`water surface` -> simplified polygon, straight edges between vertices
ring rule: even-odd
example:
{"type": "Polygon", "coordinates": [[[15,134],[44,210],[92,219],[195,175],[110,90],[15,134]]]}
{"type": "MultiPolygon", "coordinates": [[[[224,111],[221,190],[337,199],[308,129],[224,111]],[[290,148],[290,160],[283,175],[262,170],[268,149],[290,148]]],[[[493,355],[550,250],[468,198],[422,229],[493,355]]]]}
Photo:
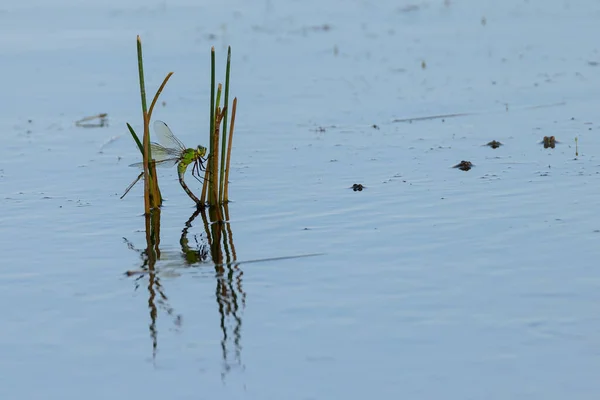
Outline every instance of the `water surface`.
{"type": "MultiPolygon", "coordinates": [[[[5,141],[0,151],[1,245],[0,293],[6,310],[0,338],[0,398],[197,398],[315,399],[384,397],[594,399],[600,389],[594,373],[599,367],[597,310],[600,282],[595,262],[599,257],[600,142],[596,139],[600,58],[597,43],[600,6],[593,1],[427,2],[235,2],[218,9],[209,3],[113,1],[93,5],[64,0],[50,4],[34,1],[0,7],[0,55],[5,81],[0,125],[5,141]],[[218,271],[209,263],[186,265],[181,256],[180,235],[194,209],[171,170],[161,171],[161,187],[167,199],[163,208],[158,283],[145,275],[125,276],[144,265],[139,253],[127,247],[144,248],[141,184],[122,201],[118,198],[137,172],[126,166],[139,160],[139,152],[125,130],[125,121],[140,129],[141,122],[135,53],[135,34],[142,35],[148,91],[156,89],[168,71],[175,71],[155,112],[190,147],[205,139],[208,122],[209,49],[215,46],[221,72],[228,44],[233,48],[232,91],[239,99],[231,179],[230,223],[239,261],[322,252],[323,256],[243,264],[218,271]],[[74,120],[102,112],[109,113],[109,127],[93,129],[75,127],[74,120]],[[393,120],[455,113],[466,116],[399,122],[393,120]],[[538,142],[553,134],[561,143],[547,150],[538,142]],[[451,167],[463,159],[476,165],[466,173],[451,167]],[[482,145],[493,139],[505,144],[496,151],[482,145]],[[355,182],[367,186],[361,193],[349,189],[355,182]]],[[[187,234],[193,246],[204,241],[202,222],[197,218],[187,234]]]]}

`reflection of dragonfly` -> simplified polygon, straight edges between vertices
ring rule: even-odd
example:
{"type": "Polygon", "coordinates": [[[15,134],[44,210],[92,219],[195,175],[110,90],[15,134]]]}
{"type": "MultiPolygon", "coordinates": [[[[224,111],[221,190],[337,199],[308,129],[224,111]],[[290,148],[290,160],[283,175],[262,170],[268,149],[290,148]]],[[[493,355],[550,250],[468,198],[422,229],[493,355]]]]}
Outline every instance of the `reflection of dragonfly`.
{"type": "MultiPolygon", "coordinates": [[[[154,129],[161,144],[155,143],[151,143],[151,153],[157,167],[171,167],[177,164],[178,175],[180,184],[186,193],[194,200],[198,202],[197,198],[193,194],[184,182],[184,175],[188,166],[193,163],[192,174],[196,179],[200,180],[200,171],[204,170],[205,155],[208,150],[204,147],[199,145],[196,149],[188,148],[178,139],[175,136],[164,122],[155,120],[154,129]]],[[[121,200],[143,176],[142,172],[128,187],[121,198],[121,200]]],[[[133,167],[143,168],[143,163],[137,163],[129,165],[133,167]]]]}

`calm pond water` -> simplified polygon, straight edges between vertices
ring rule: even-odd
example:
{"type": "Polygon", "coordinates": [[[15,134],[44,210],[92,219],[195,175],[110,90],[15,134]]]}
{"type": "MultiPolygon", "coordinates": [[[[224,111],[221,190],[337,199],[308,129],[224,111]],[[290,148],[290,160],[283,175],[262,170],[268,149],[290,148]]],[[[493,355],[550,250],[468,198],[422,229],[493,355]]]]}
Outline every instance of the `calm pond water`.
{"type": "MultiPolygon", "coordinates": [[[[0,295],[5,311],[0,337],[0,399],[152,399],[359,399],[379,397],[425,399],[596,399],[600,390],[596,374],[600,367],[600,274],[596,266],[600,255],[600,142],[597,138],[600,77],[600,3],[593,1],[297,1],[233,2],[222,8],[190,1],[154,2],[108,0],[92,5],[74,0],[34,1],[0,5],[0,59],[4,78],[0,122],[4,143],[0,150],[0,250],[0,295]],[[178,184],[175,170],[161,170],[161,188],[167,200],[162,210],[161,257],[155,279],[139,273],[144,263],[137,250],[145,246],[141,184],[121,201],[120,194],[138,173],[127,165],[139,161],[139,153],[125,128],[125,122],[141,127],[135,44],[136,34],[142,35],[148,91],[153,92],[168,71],[175,71],[153,116],[166,122],[187,145],[206,144],[210,46],[216,47],[219,72],[223,71],[227,44],[233,48],[232,93],[239,98],[231,177],[230,229],[238,261],[317,253],[321,256],[248,263],[217,269],[210,263],[184,263],[179,238],[195,208],[178,184]],[[108,113],[108,127],[77,128],[75,120],[102,112],[108,113]],[[468,173],[451,167],[464,159],[475,165],[468,173]],[[543,136],[556,136],[556,149],[542,147],[543,136]],[[505,144],[496,150],[483,146],[493,139],[505,144]],[[367,187],[358,193],[349,188],[356,182],[367,187]],[[460,113],[465,116],[417,119],[460,113]]],[[[193,249],[206,242],[200,216],[186,232],[193,249]]]]}

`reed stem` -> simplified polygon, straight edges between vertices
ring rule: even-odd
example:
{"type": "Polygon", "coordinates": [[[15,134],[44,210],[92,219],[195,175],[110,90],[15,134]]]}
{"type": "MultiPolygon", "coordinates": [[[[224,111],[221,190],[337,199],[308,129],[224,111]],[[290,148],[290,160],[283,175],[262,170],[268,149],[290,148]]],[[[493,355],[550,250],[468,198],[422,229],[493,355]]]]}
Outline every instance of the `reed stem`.
{"type": "Polygon", "coordinates": [[[217,89],[215,108],[215,116],[214,129],[212,132],[212,142],[210,161],[211,167],[211,171],[209,185],[209,202],[212,206],[218,204],[218,183],[219,159],[218,151],[219,145],[219,134],[222,115],[220,104],[222,90],[222,86],[219,82],[217,89]]]}
{"type": "Polygon", "coordinates": [[[224,203],[228,203],[228,189],[230,165],[231,154],[233,134],[234,132],[235,121],[237,102],[237,96],[233,101],[232,107],[231,120],[231,125],[229,134],[229,138],[227,142],[227,153],[226,160],[221,161],[226,164],[225,171],[223,196],[221,201],[224,203]]]}
{"type": "Polygon", "coordinates": [[[146,91],[143,67],[143,60],[142,45],[140,36],[138,34],[137,41],[138,73],[139,73],[140,91],[144,128],[142,144],[131,126],[127,124],[129,130],[141,151],[143,159],[144,193],[144,206],[146,215],[153,209],[161,206],[162,202],[162,198],[158,184],[155,164],[152,160],[150,145],[150,130],[149,126],[152,112],[160,94],[173,73],[171,72],[166,76],[162,84],[155,95],[151,104],[150,110],[147,109],[146,91]]]}
{"type": "Polygon", "coordinates": [[[138,66],[141,100],[144,128],[143,139],[142,143],[143,149],[144,190],[144,204],[145,214],[148,215],[153,207],[153,200],[150,191],[151,185],[149,167],[150,154],[149,145],[150,142],[149,137],[146,97],[143,67],[142,45],[140,36],[138,34],[137,39],[137,48],[138,66]]]}
{"type": "Polygon", "coordinates": [[[151,119],[152,113],[156,103],[166,84],[170,78],[173,74],[173,72],[169,72],[163,81],[163,82],[157,91],[154,97],[149,110],[148,113],[148,117],[150,121],[151,119]]]}
{"type": "Polygon", "coordinates": [[[229,79],[230,75],[231,53],[231,46],[229,46],[228,51],[226,67],[225,87],[224,108],[224,116],[222,132],[221,157],[221,164],[219,184],[219,203],[223,203],[224,193],[224,182],[225,172],[224,174],[225,166],[225,155],[226,147],[228,147],[227,140],[227,125],[228,119],[229,97],[229,79]]]}
{"type": "MultiPolygon", "coordinates": [[[[234,123],[234,117],[232,117],[231,126],[231,131],[228,135],[229,94],[231,62],[231,47],[228,48],[228,52],[226,70],[225,89],[223,109],[220,105],[221,98],[223,87],[219,82],[217,89],[215,87],[216,82],[215,77],[216,73],[215,60],[215,50],[213,46],[211,49],[211,99],[209,141],[209,158],[207,163],[200,204],[204,205],[207,203],[211,206],[222,204],[227,198],[229,166],[229,161],[226,162],[226,155],[228,160],[231,156],[231,146],[234,123]],[[223,130],[222,137],[220,137],[220,132],[221,126],[223,130]],[[219,151],[219,144],[221,147],[219,151]]],[[[234,99],[234,110],[237,103],[236,99],[234,99]]]]}

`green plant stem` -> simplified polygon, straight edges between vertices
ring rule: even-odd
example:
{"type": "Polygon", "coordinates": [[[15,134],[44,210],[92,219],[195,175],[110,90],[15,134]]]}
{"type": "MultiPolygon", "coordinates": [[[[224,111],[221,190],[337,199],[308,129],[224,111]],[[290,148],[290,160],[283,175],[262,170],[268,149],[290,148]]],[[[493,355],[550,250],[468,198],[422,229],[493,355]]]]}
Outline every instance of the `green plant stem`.
{"type": "Polygon", "coordinates": [[[149,172],[149,163],[150,157],[149,144],[150,142],[149,135],[146,98],[144,76],[143,68],[142,45],[140,36],[138,34],[137,39],[137,47],[138,67],[142,108],[144,128],[143,139],[143,160],[144,182],[144,196],[145,214],[148,215],[153,207],[151,203],[153,203],[150,193],[151,183],[149,172]]]}
{"type": "Polygon", "coordinates": [[[137,37],[137,47],[138,63],[138,67],[140,86],[141,99],[142,109],[144,117],[147,113],[146,94],[145,87],[143,67],[142,46],[141,39],[139,35],[137,37]]]}
{"type": "Polygon", "coordinates": [[[222,119],[222,115],[220,107],[220,101],[222,90],[222,86],[219,82],[217,90],[215,109],[215,116],[214,131],[212,134],[213,139],[212,140],[211,157],[210,161],[211,165],[211,178],[209,182],[209,203],[212,205],[218,205],[218,184],[217,179],[219,160],[218,154],[219,138],[219,133],[220,123],[222,119]]]}
{"type": "Polygon", "coordinates": [[[226,159],[221,162],[226,164],[224,183],[223,203],[228,203],[228,183],[230,167],[230,162],[233,136],[235,124],[235,120],[237,104],[237,98],[234,98],[232,103],[231,124],[229,135],[229,138],[227,142],[227,155],[226,159]]]}
{"type": "Polygon", "coordinates": [[[206,169],[210,169],[209,174],[209,180],[207,198],[208,196],[208,202],[211,203],[212,184],[214,177],[214,170],[212,170],[212,159],[214,156],[214,135],[213,135],[215,123],[215,68],[215,51],[214,46],[211,49],[211,83],[210,106],[210,119],[209,142],[209,147],[210,151],[209,158],[209,165],[206,169]]]}
{"type": "Polygon", "coordinates": [[[219,203],[223,203],[224,193],[225,159],[225,155],[227,144],[227,129],[229,102],[229,80],[230,74],[231,52],[231,46],[229,46],[228,51],[226,67],[225,89],[224,100],[224,112],[222,132],[221,155],[221,165],[219,177],[219,203]]]}

